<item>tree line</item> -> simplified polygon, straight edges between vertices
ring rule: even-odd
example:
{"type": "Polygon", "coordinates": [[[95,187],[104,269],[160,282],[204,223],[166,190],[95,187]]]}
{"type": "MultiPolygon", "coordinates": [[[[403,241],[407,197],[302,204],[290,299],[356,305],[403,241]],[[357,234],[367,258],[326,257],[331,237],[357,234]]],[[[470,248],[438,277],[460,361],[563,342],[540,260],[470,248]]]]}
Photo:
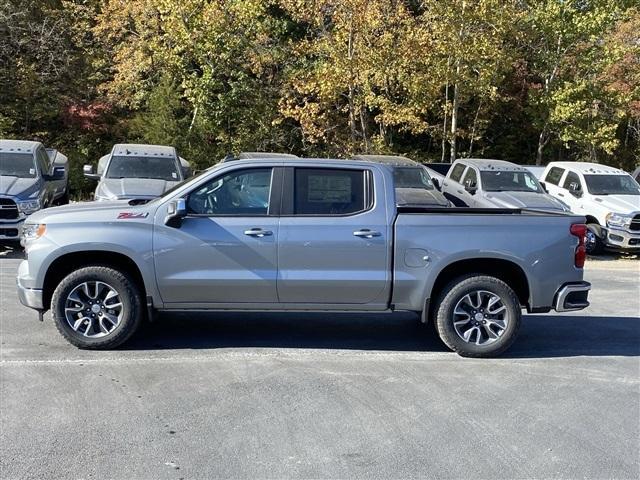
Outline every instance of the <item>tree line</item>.
{"type": "Polygon", "coordinates": [[[309,156],[340,157],[358,153],[403,154],[420,161],[437,162],[472,156],[498,158],[525,164],[543,164],[555,160],[595,161],[630,169],[640,162],[640,10],[636,1],[601,0],[0,0],[0,137],[38,139],[65,152],[72,159],[74,188],[79,194],[91,188],[81,179],[80,166],[108,153],[113,143],[126,141],[175,145],[182,155],[199,167],[209,166],[228,154],[243,151],[277,151],[309,156]]]}

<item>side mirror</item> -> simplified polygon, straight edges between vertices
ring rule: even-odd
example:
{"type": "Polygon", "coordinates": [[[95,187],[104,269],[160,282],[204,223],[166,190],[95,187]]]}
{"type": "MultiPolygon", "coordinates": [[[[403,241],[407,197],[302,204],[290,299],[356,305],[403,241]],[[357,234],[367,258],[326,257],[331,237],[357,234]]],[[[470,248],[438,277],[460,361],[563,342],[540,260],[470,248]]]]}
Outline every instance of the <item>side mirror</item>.
{"type": "Polygon", "coordinates": [[[580,189],[578,184],[574,182],[572,182],[569,186],[569,190],[571,194],[578,198],[582,196],[582,192],[580,189]]]}
{"type": "Polygon", "coordinates": [[[477,187],[475,183],[469,180],[465,182],[465,186],[464,187],[467,192],[472,195],[473,195],[476,193],[477,189],[477,187]]]}
{"type": "Polygon", "coordinates": [[[65,175],[65,168],[63,167],[56,167],[54,166],[52,170],[51,174],[43,176],[46,181],[56,181],[63,180],[65,175]]]}
{"type": "Polygon", "coordinates": [[[83,171],[84,177],[90,180],[97,181],[99,181],[101,176],[98,174],[93,173],[93,166],[88,164],[83,166],[83,171]]]}
{"type": "Polygon", "coordinates": [[[441,190],[441,186],[439,180],[435,178],[432,178],[432,182],[437,190],[441,190]]]}
{"type": "Polygon", "coordinates": [[[546,185],[545,182],[539,182],[540,185],[545,193],[549,193],[546,185]]]}
{"type": "Polygon", "coordinates": [[[186,199],[180,198],[169,202],[168,207],[167,214],[164,221],[165,225],[175,228],[179,228],[181,226],[183,218],[187,215],[186,199]]]}

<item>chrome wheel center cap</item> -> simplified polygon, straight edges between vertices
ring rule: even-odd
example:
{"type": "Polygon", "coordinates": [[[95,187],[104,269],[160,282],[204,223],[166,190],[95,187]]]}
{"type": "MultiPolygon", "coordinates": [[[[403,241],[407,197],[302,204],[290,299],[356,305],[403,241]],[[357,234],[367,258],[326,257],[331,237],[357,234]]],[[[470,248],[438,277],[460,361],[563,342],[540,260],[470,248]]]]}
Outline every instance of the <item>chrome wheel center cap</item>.
{"type": "Polygon", "coordinates": [[[474,319],[477,321],[481,321],[484,320],[484,314],[479,312],[474,315],[474,319]]]}
{"type": "Polygon", "coordinates": [[[102,310],[101,309],[100,305],[97,304],[93,304],[91,307],[91,311],[94,313],[98,313],[102,310]]]}

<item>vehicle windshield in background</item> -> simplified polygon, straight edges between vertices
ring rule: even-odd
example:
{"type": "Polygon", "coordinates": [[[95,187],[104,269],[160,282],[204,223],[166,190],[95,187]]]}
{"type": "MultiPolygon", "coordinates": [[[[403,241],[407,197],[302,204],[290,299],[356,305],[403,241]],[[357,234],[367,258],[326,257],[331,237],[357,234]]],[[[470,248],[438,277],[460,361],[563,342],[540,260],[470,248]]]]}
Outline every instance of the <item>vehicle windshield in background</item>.
{"type": "Polygon", "coordinates": [[[180,181],[181,179],[177,169],[177,162],[175,158],[167,157],[146,157],[124,156],[113,156],[110,161],[106,174],[106,178],[140,178],[157,179],[169,181],[180,181]]]}
{"type": "Polygon", "coordinates": [[[542,193],[543,191],[537,180],[531,173],[523,171],[481,171],[482,187],[484,191],[516,191],[542,193]]]}
{"type": "Polygon", "coordinates": [[[428,173],[423,168],[415,167],[394,167],[394,182],[395,188],[409,188],[430,190],[434,189],[433,183],[428,173]]]}
{"type": "Polygon", "coordinates": [[[0,175],[5,176],[9,176],[25,178],[35,178],[36,174],[35,164],[34,162],[33,155],[29,153],[16,153],[2,152],[0,155],[0,175]]]}
{"type": "Polygon", "coordinates": [[[630,175],[599,175],[587,174],[589,175],[584,175],[588,191],[594,195],[622,194],[623,195],[640,195],[640,186],[630,175]]]}

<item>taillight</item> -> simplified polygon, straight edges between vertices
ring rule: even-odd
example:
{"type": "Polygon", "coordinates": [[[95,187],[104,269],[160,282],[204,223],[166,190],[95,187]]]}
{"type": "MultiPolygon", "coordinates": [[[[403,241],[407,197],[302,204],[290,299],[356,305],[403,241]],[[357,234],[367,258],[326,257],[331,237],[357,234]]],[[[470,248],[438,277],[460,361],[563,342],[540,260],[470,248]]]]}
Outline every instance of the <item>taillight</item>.
{"type": "Polygon", "coordinates": [[[586,224],[572,224],[570,228],[570,233],[578,238],[579,242],[575,250],[574,263],[577,268],[583,268],[586,258],[586,253],[585,240],[587,229],[586,224]]]}

